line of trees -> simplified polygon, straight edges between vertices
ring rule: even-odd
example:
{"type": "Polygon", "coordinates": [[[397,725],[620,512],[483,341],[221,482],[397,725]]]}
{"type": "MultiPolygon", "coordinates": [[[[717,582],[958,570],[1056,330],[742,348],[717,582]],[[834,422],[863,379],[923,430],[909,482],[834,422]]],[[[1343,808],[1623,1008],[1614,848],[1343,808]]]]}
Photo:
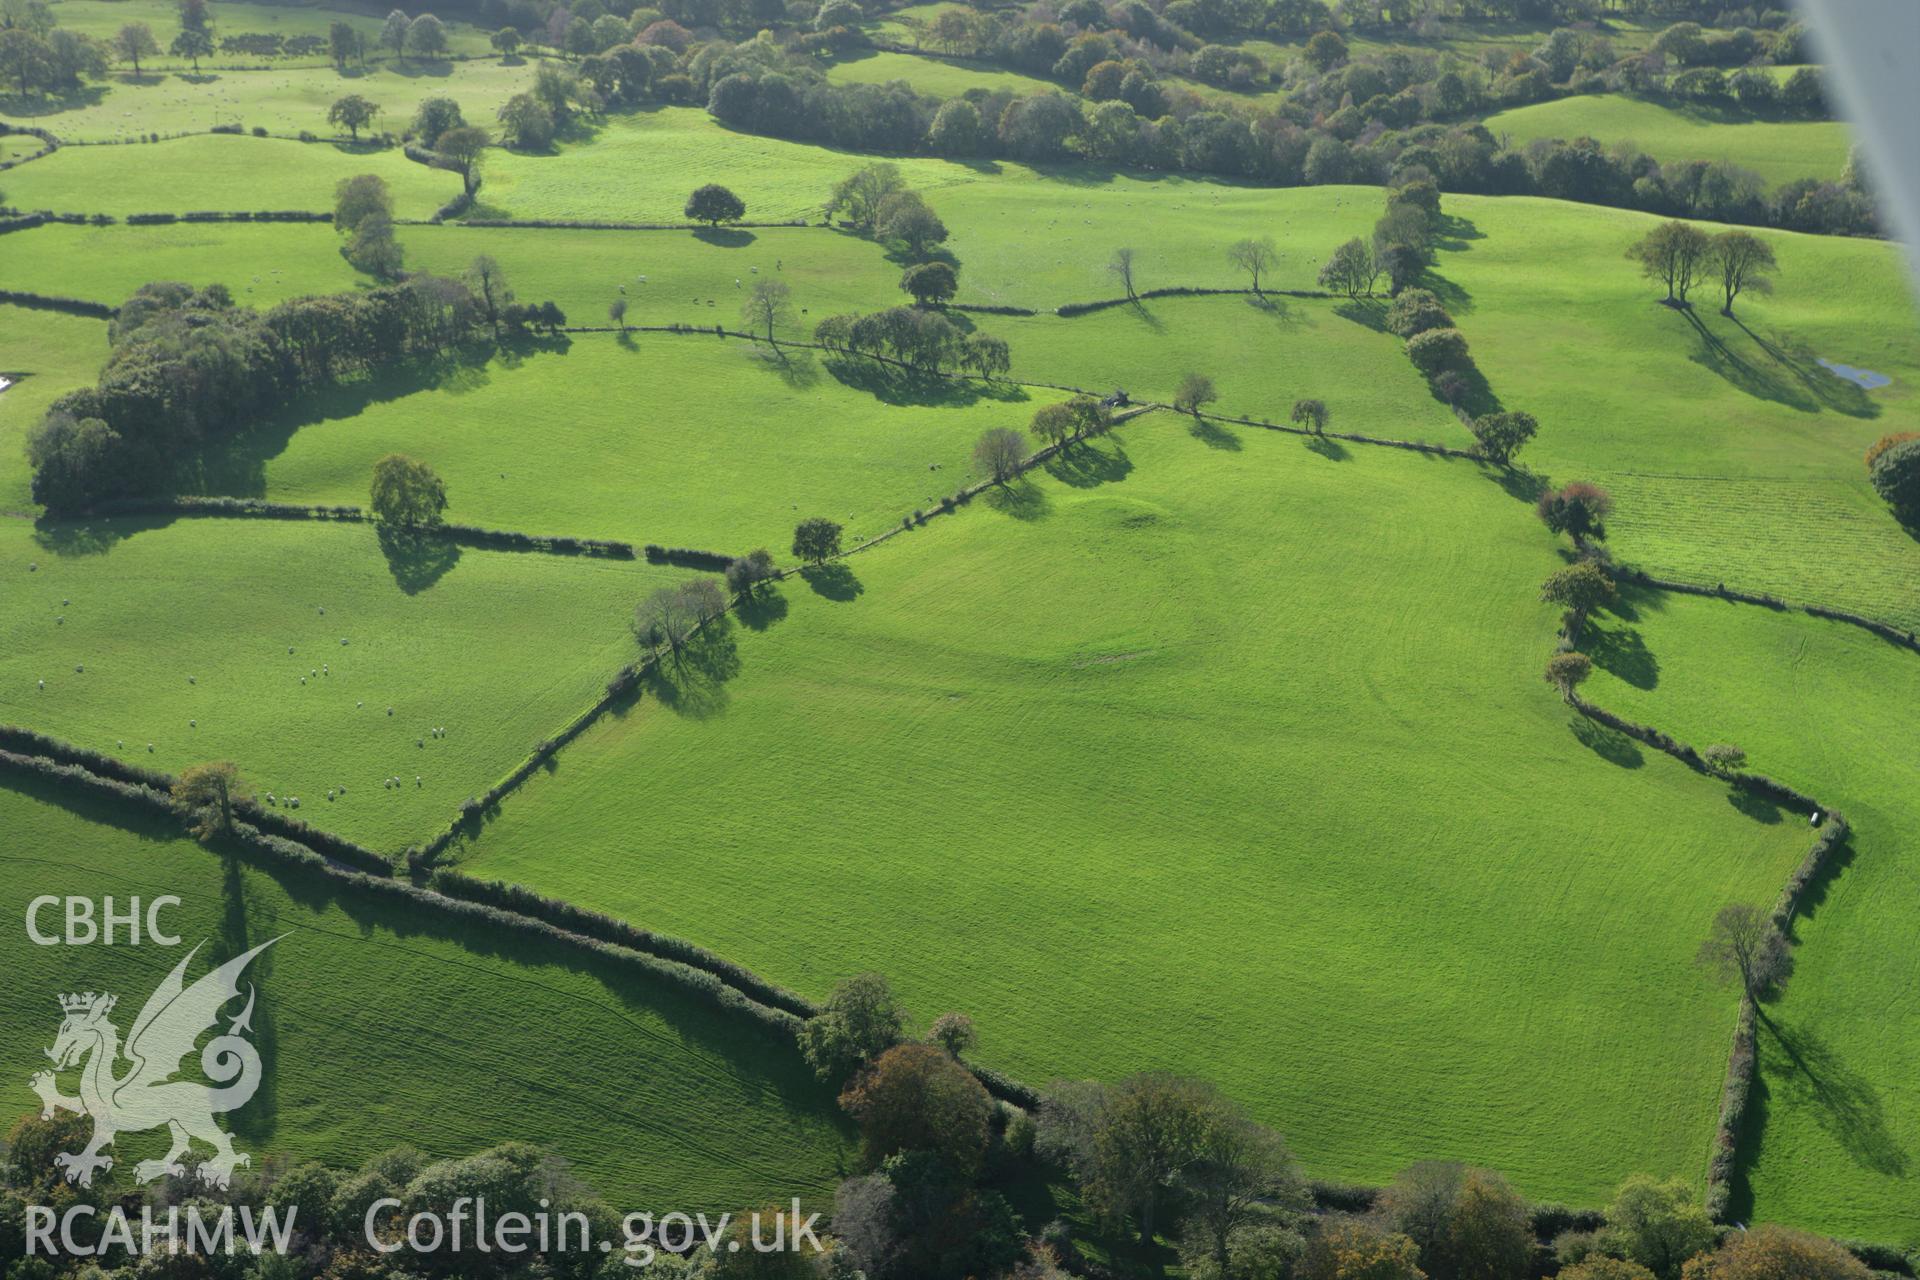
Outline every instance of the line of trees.
{"type": "Polygon", "coordinates": [[[1644,276],[1665,286],[1665,304],[1684,310],[1691,305],[1689,295],[1697,284],[1706,283],[1719,289],[1722,299],[1721,314],[1732,316],[1735,300],[1743,293],[1765,294],[1773,292],[1770,272],[1778,267],[1772,246],[1764,239],[1738,227],[1715,234],[1683,222],[1669,220],[1628,247],[1627,257],[1639,265],[1644,276]]]}
{"type": "Polygon", "coordinates": [[[825,317],[815,325],[814,338],[819,345],[838,355],[888,359],[919,373],[935,374],[956,370],[991,379],[1005,376],[1010,370],[1010,351],[1004,340],[979,331],[967,332],[942,312],[918,306],[902,306],[864,315],[847,313],[825,317]]]}

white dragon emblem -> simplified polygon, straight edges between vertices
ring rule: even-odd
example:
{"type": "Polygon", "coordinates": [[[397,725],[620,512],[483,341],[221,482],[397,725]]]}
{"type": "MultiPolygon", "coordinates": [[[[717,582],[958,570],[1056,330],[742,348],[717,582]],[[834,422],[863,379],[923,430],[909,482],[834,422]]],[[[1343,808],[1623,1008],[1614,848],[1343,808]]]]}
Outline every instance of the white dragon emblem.
{"type": "Polygon", "coordinates": [[[251,1163],[250,1155],[238,1152],[213,1116],[245,1105],[259,1088],[262,1072],[259,1053],[241,1033],[250,1031],[255,992],[249,983],[245,1009],[200,1052],[201,1067],[211,1085],[175,1078],[203,1032],[216,1027],[223,1006],[240,994],[238,980],[247,965],[278,937],[228,961],[187,987],[183,976],[198,947],[188,953],[147,1000],[122,1047],[118,1030],[108,1018],[118,998],[103,992],[60,996],[63,1018],[54,1046],[45,1051],[55,1070],[37,1072],[29,1083],[42,1100],[42,1119],[61,1109],[93,1117],[93,1137],[84,1152],[55,1155],[67,1181],[89,1187],[96,1172],[112,1169],[113,1159],[100,1153],[121,1133],[168,1127],[172,1145],[163,1159],[138,1162],[135,1179],[142,1183],[186,1172],[181,1160],[195,1138],[217,1150],[197,1171],[204,1182],[225,1189],[236,1166],[251,1163]],[[78,1097],[60,1094],[55,1072],[81,1067],[78,1097]],[[133,1065],[116,1077],[116,1062],[123,1056],[133,1065]]]}

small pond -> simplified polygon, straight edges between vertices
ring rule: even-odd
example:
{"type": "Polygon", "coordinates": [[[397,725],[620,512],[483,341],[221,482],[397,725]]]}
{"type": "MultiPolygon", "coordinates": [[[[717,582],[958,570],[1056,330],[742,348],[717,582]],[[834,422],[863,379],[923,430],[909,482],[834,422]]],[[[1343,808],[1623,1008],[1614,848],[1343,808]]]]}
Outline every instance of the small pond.
{"type": "Polygon", "coordinates": [[[1888,385],[1892,380],[1890,376],[1878,373],[1867,369],[1854,367],[1824,358],[1819,358],[1817,362],[1837,376],[1852,382],[1866,390],[1872,390],[1888,385]]]}

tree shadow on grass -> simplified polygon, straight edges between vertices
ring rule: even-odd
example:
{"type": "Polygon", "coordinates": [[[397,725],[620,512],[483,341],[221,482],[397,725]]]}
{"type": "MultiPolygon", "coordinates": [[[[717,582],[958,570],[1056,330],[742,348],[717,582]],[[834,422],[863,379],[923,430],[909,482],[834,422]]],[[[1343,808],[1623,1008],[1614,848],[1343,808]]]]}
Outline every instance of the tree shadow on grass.
{"type": "Polygon", "coordinates": [[[1217,421],[1196,417],[1189,423],[1188,434],[1211,448],[1235,452],[1242,450],[1243,446],[1239,435],[1217,421]]]}
{"type": "Polygon", "coordinates": [[[679,648],[651,666],[644,677],[646,688],[663,706],[686,718],[698,720],[710,719],[724,713],[731,699],[724,685],[740,673],[741,663],[731,618],[724,615],[712,621],[679,648]]]}
{"type": "Polygon", "coordinates": [[[1647,647],[1639,630],[1625,625],[1608,627],[1590,626],[1585,651],[1595,665],[1636,688],[1650,691],[1659,683],[1659,663],[1647,647]]]}
{"type": "Polygon", "coordinates": [[[1815,1121],[1859,1167],[1887,1177],[1905,1177],[1911,1166],[1910,1158],[1889,1127],[1879,1092],[1865,1076],[1848,1066],[1830,1044],[1811,1029],[1773,1020],[1763,1009],[1759,1011],[1758,1027],[1772,1042],[1770,1081],[1781,1099],[1812,1114],[1815,1121]]]}
{"type": "Polygon", "coordinates": [[[1754,398],[1781,404],[1801,412],[1812,413],[1819,410],[1819,401],[1805,388],[1782,376],[1777,368],[1766,367],[1738,353],[1689,309],[1679,311],[1694,331],[1696,342],[1695,351],[1687,358],[1717,375],[1737,390],[1754,398]]]}
{"type": "Polygon", "coordinates": [[[1349,461],[1353,455],[1340,441],[1323,435],[1311,435],[1305,438],[1304,447],[1309,451],[1330,461],[1349,461]]]}
{"type": "Polygon", "coordinates": [[[1753,821],[1766,825],[1777,825],[1784,819],[1784,812],[1776,802],[1762,793],[1736,785],[1729,788],[1726,798],[1731,807],[1753,821]]]}
{"type": "Polygon", "coordinates": [[[787,599],[777,586],[769,582],[760,584],[751,597],[742,600],[736,607],[736,613],[743,625],[754,632],[763,632],[787,616],[789,607],[787,599]]]}
{"type": "Polygon", "coordinates": [[[1638,745],[1625,734],[1576,712],[1569,719],[1569,728],[1576,740],[1607,762],[1626,769],[1637,769],[1644,765],[1644,756],[1638,745]]]}
{"type": "Polygon", "coordinates": [[[1725,317],[1743,332],[1777,364],[1790,371],[1825,408],[1851,417],[1872,418],[1880,415],[1881,406],[1870,397],[1866,389],[1821,365],[1808,347],[1787,334],[1773,340],[1762,336],[1736,315],[1725,317]]]}
{"type": "Polygon", "coordinates": [[[104,99],[109,89],[108,85],[96,82],[62,94],[31,98],[15,94],[0,93],[0,115],[21,119],[55,115],[65,112],[99,105],[104,99]]]}
{"type": "Polygon", "coordinates": [[[1336,305],[1333,311],[1339,316],[1377,333],[1386,333],[1385,320],[1386,307],[1376,299],[1356,299],[1336,305]]]}
{"type": "Polygon", "coordinates": [[[1442,213],[1434,222],[1434,247],[1438,250],[1450,252],[1462,252],[1470,250],[1471,242],[1485,239],[1485,233],[1480,232],[1472,221],[1456,214],[1442,213]]]}
{"type": "Polygon", "coordinates": [[[844,561],[836,560],[824,564],[807,566],[800,571],[800,576],[816,594],[835,602],[850,602],[864,592],[864,587],[852,570],[844,561]]]}
{"type": "Polygon", "coordinates": [[[1026,476],[1021,476],[1011,483],[997,486],[983,494],[983,500],[988,507],[1012,518],[1030,522],[1045,518],[1051,512],[1051,502],[1045,491],[1026,476]]]}
{"type": "Polygon", "coordinates": [[[377,535],[380,548],[397,585],[406,595],[415,595],[435,585],[460,560],[461,548],[452,539],[418,531],[381,525],[377,535]]]}
{"type": "Polygon", "coordinates": [[[811,349],[767,344],[756,342],[747,353],[747,359],[779,377],[792,389],[807,390],[817,385],[820,379],[819,365],[811,349]]]}
{"type": "Polygon", "coordinates": [[[699,227],[692,232],[694,238],[710,246],[735,249],[744,248],[754,243],[757,238],[753,232],[741,228],[699,227]]]}
{"type": "Polygon", "coordinates": [[[1448,313],[1455,318],[1472,313],[1474,307],[1471,294],[1460,284],[1430,269],[1422,274],[1417,287],[1423,288],[1434,294],[1448,313]]]}
{"type": "MultiPolygon", "coordinates": [[[[279,1046],[277,1021],[273,1001],[254,1007],[249,1038],[262,1059],[262,1067],[256,1092],[234,1120],[233,1131],[257,1142],[271,1138],[277,1114],[277,1082],[276,1059],[279,1046]]],[[[222,915],[216,946],[207,959],[216,966],[241,955],[266,938],[255,939],[250,924],[245,880],[239,860],[230,856],[222,859],[222,915]]],[[[273,989],[269,982],[274,966],[276,948],[270,947],[248,964],[248,980],[260,988],[273,989]]]]}
{"type": "Polygon", "coordinates": [[[1133,470],[1133,464],[1118,441],[1109,436],[1096,440],[1078,442],[1042,464],[1047,474],[1063,483],[1076,488],[1090,488],[1122,480],[1133,470]]]}
{"type": "Polygon", "coordinates": [[[827,358],[825,367],[835,379],[850,389],[868,394],[885,404],[924,407],[963,407],[987,398],[1004,402],[1024,400],[1027,396],[1025,389],[1012,384],[946,378],[930,372],[917,371],[878,361],[834,355],[827,358]]]}
{"type": "Polygon", "coordinates": [[[138,533],[170,527],[177,518],[170,515],[153,516],[91,517],[72,520],[58,520],[44,515],[35,521],[33,538],[37,546],[58,557],[74,557],[106,554],[119,542],[138,533]]]}

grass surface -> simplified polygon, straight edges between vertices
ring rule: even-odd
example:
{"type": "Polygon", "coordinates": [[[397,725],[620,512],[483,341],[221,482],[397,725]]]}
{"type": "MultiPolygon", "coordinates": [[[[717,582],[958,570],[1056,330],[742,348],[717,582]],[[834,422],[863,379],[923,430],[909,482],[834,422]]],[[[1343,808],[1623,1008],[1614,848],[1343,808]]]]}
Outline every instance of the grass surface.
{"type": "MultiPolygon", "coordinates": [[[[385,55],[377,40],[385,15],[372,3],[317,4],[302,0],[291,3],[253,3],[248,0],[222,0],[212,14],[216,38],[244,33],[277,33],[285,36],[308,35],[327,36],[331,22],[344,19],[364,33],[372,56],[385,55]]],[[[57,0],[52,11],[59,25],[108,41],[127,22],[146,22],[164,49],[179,31],[178,9],[168,0],[57,0]]],[[[444,18],[452,53],[479,53],[489,48],[485,32],[450,15],[444,18]]],[[[255,55],[220,52],[200,60],[203,67],[263,61],[255,55]]],[[[155,66],[189,65],[163,52],[151,62],[155,66]]],[[[326,61],[324,50],[316,61],[326,61]]]]}
{"type": "Polygon", "coordinates": [[[1016,388],[1000,388],[987,397],[961,388],[878,385],[878,393],[845,385],[812,352],[793,352],[785,365],[754,344],[708,336],[643,335],[624,344],[613,334],[577,336],[565,354],[541,354],[457,376],[429,392],[364,403],[359,395],[302,428],[264,466],[265,495],[302,502],[360,501],[374,461],[399,448],[430,461],[449,486],[449,518],[534,532],[617,538],[740,553],[765,545],[784,560],[796,522],[822,514],[845,523],[849,540],[882,532],[915,507],[926,506],[969,481],[971,445],[987,426],[1025,426],[1037,404],[1016,388]]]}
{"type": "Polygon", "coordinates": [[[1316,1174],[1380,1180],[1413,1158],[1466,1158],[1503,1167],[1529,1194],[1593,1203],[1631,1169],[1698,1177],[1712,1124],[1732,1004],[1690,965],[1700,935],[1724,899],[1769,892],[1804,850],[1804,832],[1743,817],[1720,788],[1627,743],[1583,735],[1537,676],[1553,630],[1534,585],[1558,561],[1512,501],[1470,467],[1373,450],[1326,458],[1291,437],[1241,430],[1238,449],[1210,448],[1169,415],[1152,415],[1012,499],[976,506],[848,561],[846,577],[790,581],[773,603],[651,699],[592,730],[507,804],[468,857],[469,871],[506,877],[692,937],[815,995],[853,971],[884,969],[922,1020],[958,1006],[980,1021],[983,1059],[1033,1081],[1165,1067],[1208,1074],[1285,1131],[1316,1174]]]}
{"type": "Polygon", "coordinates": [[[962,96],[970,90],[1028,95],[1058,90],[1062,87],[1052,81],[997,68],[978,62],[944,59],[933,54],[914,55],[872,50],[843,57],[828,70],[828,78],[834,82],[876,84],[898,81],[909,82],[917,93],[942,99],[962,96]]]}
{"type": "Polygon", "coordinates": [[[1676,575],[1842,606],[1909,626],[1920,626],[1920,543],[1900,527],[1871,489],[1861,455],[1881,434],[1920,427],[1920,333],[1901,250],[1880,242],[1767,232],[1780,263],[1773,297],[1742,296],[1736,320],[1721,316],[1711,286],[1700,290],[1691,314],[1659,306],[1661,291],[1623,259],[1624,248],[1660,221],[1647,215],[1526,198],[1449,197],[1447,208],[1463,219],[1440,256],[1441,288],[1489,381],[1508,406],[1536,413],[1542,426],[1525,459],[1557,480],[1590,479],[1612,489],[1619,508],[1612,534],[1617,555],[1676,575]],[[1819,357],[1888,374],[1892,384],[1869,393],[1825,371],[1819,357]]]}
{"type": "MultiPolygon", "coordinates": [[[[328,138],[341,131],[325,119],[328,108],[336,99],[356,93],[380,107],[372,131],[403,133],[424,98],[447,96],[460,103],[469,121],[493,128],[498,107],[510,96],[531,86],[534,70],[529,62],[506,64],[492,58],[463,61],[389,61],[341,72],[328,65],[297,65],[259,69],[207,71],[197,76],[181,70],[122,74],[91,87],[83,97],[26,102],[0,99],[0,113],[50,129],[65,141],[93,142],[206,131],[220,125],[263,127],[278,135],[314,134],[328,138]]],[[[111,0],[116,6],[133,0],[111,0]]]]}
{"type": "Polygon", "coordinates": [[[1593,137],[1609,145],[1632,141],[1660,161],[1728,161],[1758,173],[1771,185],[1806,178],[1837,182],[1845,166],[1852,137],[1850,126],[1836,121],[1762,120],[1740,110],[1660,103],[1614,94],[1576,96],[1516,108],[1493,115],[1484,124],[1497,137],[1510,134],[1516,147],[1539,138],[1593,137]]]}
{"type": "Polygon", "coordinates": [[[1920,792],[1912,783],[1920,736],[1912,711],[1920,702],[1920,660],[1845,624],[1696,598],[1653,595],[1635,599],[1633,619],[1608,623],[1601,651],[1637,655],[1626,667],[1604,659],[1589,692],[1597,701],[1701,745],[1726,740],[1746,748],[1756,769],[1780,778],[1843,810],[1854,827],[1850,861],[1812,896],[1810,916],[1798,924],[1795,970],[1783,999],[1767,1005],[1759,1038],[1762,1071],[1748,1143],[1754,1158],[1736,1217],[1795,1223],[1844,1235],[1901,1243],[1920,1238],[1920,1094],[1910,1068],[1920,1044],[1920,960],[1908,944],[1909,923],[1920,910],[1920,792]]]}
{"type": "MultiPolygon", "coordinates": [[[[260,994],[252,1024],[265,1068],[261,1091],[225,1121],[258,1170],[265,1155],[349,1165],[395,1145],[413,1145],[435,1156],[457,1156],[515,1138],[554,1150],[618,1209],[730,1210],[796,1194],[825,1199],[851,1155],[831,1098],[815,1084],[791,1045],[657,983],[562,950],[353,895],[311,875],[274,876],[217,856],[179,837],[167,824],[8,773],[0,775],[0,906],[15,923],[1,945],[9,978],[0,994],[0,1020],[8,1029],[0,1067],[18,1083],[47,1064],[40,1052],[59,1028],[58,993],[106,989],[121,998],[116,1020],[124,1033],[159,980],[198,943],[189,982],[212,962],[280,937],[249,969],[260,994]],[[151,899],[169,893],[182,901],[161,918],[182,946],[38,947],[19,926],[29,899],[41,894],[151,899]]],[[[120,1136],[114,1177],[163,1151],[165,1131],[120,1136]]],[[[9,1123],[33,1102],[23,1084],[10,1092],[9,1123]]],[[[41,921],[58,932],[57,909],[41,921]]]]}
{"type": "Polygon", "coordinates": [[[171,772],[205,759],[233,759],[260,790],[302,799],[299,816],[389,852],[424,839],[594,699],[616,667],[636,655],[626,620],[660,573],[641,564],[454,548],[387,557],[369,527],[189,518],[168,525],[124,520],[36,531],[23,520],[0,520],[0,626],[9,639],[0,657],[0,717],[171,772]],[[388,791],[381,780],[396,774],[405,785],[388,791]],[[348,794],[330,803],[326,791],[343,785],[348,794]]]}
{"type": "Polygon", "coordinates": [[[384,178],[393,194],[395,217],[426,218],[460,190],[458,176],[409,161],[399,151],[246,136],[210,135],[181,138],[154,144],[64,147],[52,155],[7,172],[9,200],[20,209],[119,216],[142,212],[332,210],[337,182],[359,174],[374,173],[384,178]]]}

